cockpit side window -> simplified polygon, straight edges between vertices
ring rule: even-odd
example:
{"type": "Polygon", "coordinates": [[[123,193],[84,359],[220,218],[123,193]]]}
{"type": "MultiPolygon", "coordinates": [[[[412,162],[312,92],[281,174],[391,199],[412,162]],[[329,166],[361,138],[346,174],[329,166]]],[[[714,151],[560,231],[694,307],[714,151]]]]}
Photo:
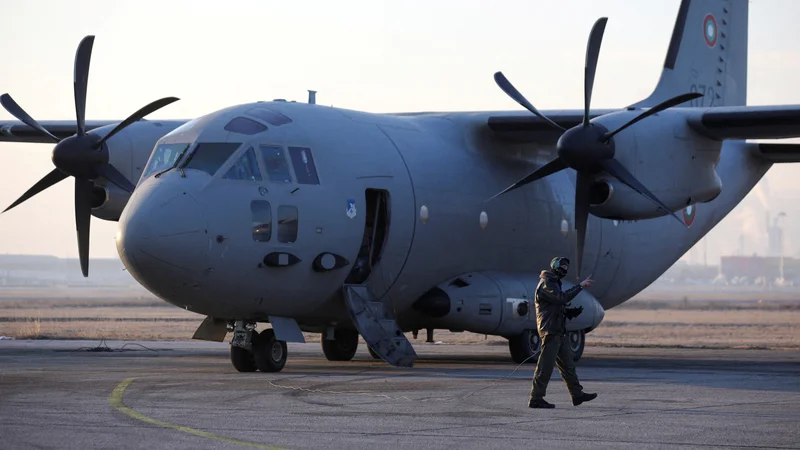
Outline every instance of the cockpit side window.
{"type": "Polygon", "coordinates": [[[261,242],[269,242],[271,238],[272,224],[271,207],[269,202],[262,200],[251,200],[252,226],[252,233],[254,241],[261,242]]]}
{"type": "Polygon", "coordinates": [[[189,143],[175,143],[171,144],[159,144],[153,152],[140,180],[144,180],[155,173],[172,167],[178,159],[190,145],[189,143]]]}
{"type": "Polygon", "coordinates": [[[288,148],[294,169],[297,182],[301,184],[307,184],[318,185],[319,181],[313,157],[310,149],[301,147],[290,147],[288,148]]]}
{"type": "Polygon", "coordinates": [[[275,183],[290,183],[292,182],[283,148],[278,146],[267,146],[263,145],[259,147],[267,173],[270,182],[275,183]]]}
{"type": "Polygon", "coordinates": [[[262,178],[254,150],[251,146],[228,171],[223,178],[228,179],[254,181],[261,181],[262,178]]]}
{"type": "Polygon", "coordinates": [[[182,167],[186,169],[193,169],[205,172],[213,176],[222,165],[234,153],[241,143],[215,143],[207,142],[205,143],[198,143],[194,151],[188,157],[182,167]]]}
{"type": "Polygon", "coordinates": [[[295,206],[287,205],[280,205],[277,212],[278,218],[278,241],[282,243],[292,243],[296,241],[298,232],[298,211],[295,206]]]}

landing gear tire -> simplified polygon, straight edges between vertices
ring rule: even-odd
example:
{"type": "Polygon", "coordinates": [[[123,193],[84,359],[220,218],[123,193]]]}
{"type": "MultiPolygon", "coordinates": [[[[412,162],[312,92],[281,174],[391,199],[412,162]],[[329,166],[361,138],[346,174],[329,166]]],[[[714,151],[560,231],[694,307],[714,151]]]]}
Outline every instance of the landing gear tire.
{"type": "Polygon", "coordinates": [[[371,357],[377,360],[381,360],[382,358],[368,346],[367,345],[368,351],[371,357]]]}
{"type": "Polygon", "coordinates": [[[359,334],[355,331],[339,329],[334,331],[334,340],[328,340],[323,337],[321,340],[321,344],[324,355],[330,361],[350,361],[354,356],[358,347],[358,340],[359,334]]]}
{"type": "Polygon", "coordinates": [[[509,338],[509,348],[511,356],[514,362],[518,364],[525,362],[529,364],[533,364],[537,363],[539,354],[541,350],[541,340],[536,330],[526,329],[522,334],[509,338]]]}
{"type": "Polygon", "coordinates": [[[252,352],[244,348],[231,345],[230,350],[230,356],[232,364],[238,372],[255,372],[257,368],[254,358],[254,356],[252,352]]]}
{"type": "Polygon", "coordinates": [[[274,329],[265,329],[259,334],[253,333],[252,338],[253,357],[256,367],[262,372],[278,372],[282,370],[285,365],[288,355],[286,341],[275,340],[274,329]]]}
{"type": "Polygon", "coordinates": [[[582,330],[578,331],[573,331],[568,333],[568,339],[570,348],[574,356],[574,360],[575,362],[579,361],[581,357],[584,350],[585,344],[585,332],[582,330]]]}

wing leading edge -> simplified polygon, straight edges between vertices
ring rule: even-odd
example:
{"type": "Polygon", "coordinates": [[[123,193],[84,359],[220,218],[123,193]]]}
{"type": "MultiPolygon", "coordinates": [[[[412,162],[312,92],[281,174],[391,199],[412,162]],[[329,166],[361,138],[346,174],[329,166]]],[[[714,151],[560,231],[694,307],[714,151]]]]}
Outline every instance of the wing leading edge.
{"type": "Polygon", "coordinates": [[[783,105],[779,106],[749,106],[719,107],[700,109],[690,112],[687,117],[687,123],[697,132],[709,138],[720,140],[769,139],[795,138],[800,136],[800,105],[783,105]]]}
{"type": "MultiPolygon", "coordinates": [[[[0,142],[46,143],[53,144],[53,141],[38,131],[19,121],[0,121],[0,142]]],[[[77,133],[77,126],[75,120],[53,120],[39,122],[46,130],[58,138],[61,139],[71,136],[77,133]]],[[[105,126],[119,123],[122,120],[110,121],[87,121],[85,126],[87,132],[91,130],[105,126]]]]}
{"type": "MultiPolygon", "coordinates": [[[[744,106],[701,108],[681,108],[685,112],[688,125],[699,134],[712,139],[722,140],[769,139],[800,138],[800,105],[782,105],[780,106],[744,106]]],[[[529,114],[493,116],[488,118],[487,124],[497,137],[511,141],[549,143],[556,142],[562,133],[540,118],[529,114]]],[[[582,112],[577,110],[571,111],[547,111],[546,115],[559,125],[568,129],[580,124],[582,119],[582,112]]],[[[624,109],[591,110],[590,119],[614,112],[624,109]]]]}
{"type": "MultiPolygon", "coordinates": [[[[546,121],[537,116],[527,113],[521,113],[521,115],[514,115],[492,116],[488,118],[487,124],[497,137],[511,141],[526,142],[555,143],[564,132],[556,129],[546,121]]],[[[583,117],[583,110],[569,110],[565,111],[540,111],[546,116],[565,129],[569,129],[582,123],[583,117]]],[[[590,119],[616,111],[620,109],[609,109],[607,110],[591,110],[589,114],[590,119]]]]}

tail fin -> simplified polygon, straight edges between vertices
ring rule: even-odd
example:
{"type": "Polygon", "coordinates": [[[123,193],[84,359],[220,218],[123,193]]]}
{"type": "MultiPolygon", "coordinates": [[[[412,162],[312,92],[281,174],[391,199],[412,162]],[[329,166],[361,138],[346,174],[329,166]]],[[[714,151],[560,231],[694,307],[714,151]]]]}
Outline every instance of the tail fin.
{"type": "Polygon", "coordinates": [[[704,95],[684,106],[746,106],[747,81],[748,31],[748,0],[682,0],[660,79],[654,91],[648,98],[633,105],[639,107],[649,107],[674,96],[689,92],[699,92],[704,95]]]}

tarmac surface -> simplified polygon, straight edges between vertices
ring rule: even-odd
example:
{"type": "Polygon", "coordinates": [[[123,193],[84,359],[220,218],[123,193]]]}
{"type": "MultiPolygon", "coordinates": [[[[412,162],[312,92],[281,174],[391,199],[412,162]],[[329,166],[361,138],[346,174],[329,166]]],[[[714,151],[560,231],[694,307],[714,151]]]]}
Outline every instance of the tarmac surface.
{"type": "Polygon", "coordinates": [[[398,369],[371,358],[363,344],[352,362],[328,362],[317,343],[290,344],[287,366],[279,373],[237,373],[230,364],[227,344],[200,342],[106,342],[99,347],[115,351],[86,351],[98,348],[98,341],[0,341],[0,447],[4,449],[57,448],[171,449],[308,448],[466,448],[800,448],[800,351],[587,347],[577,371],[586,392],[598,392],[598,399],[574,408],[556,370],[546,397],[557,409],[537,410],[526,408],[534,364],[513,365],[504,345],[436,345],[413,342],[420,357],[412,369],[398,369]]]}

